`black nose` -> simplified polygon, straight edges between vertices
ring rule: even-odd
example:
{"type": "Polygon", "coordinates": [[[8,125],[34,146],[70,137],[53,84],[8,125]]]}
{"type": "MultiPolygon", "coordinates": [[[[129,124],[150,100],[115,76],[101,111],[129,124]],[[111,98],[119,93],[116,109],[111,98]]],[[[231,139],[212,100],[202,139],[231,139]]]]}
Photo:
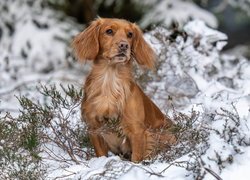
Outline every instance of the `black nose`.
{"type": "Polygon", "coordinates": [[[126,42],[123,41],[119,43],[119,49],[123,51],[126,51],[127,50],[129,46],[127,42],[126,42]]]}

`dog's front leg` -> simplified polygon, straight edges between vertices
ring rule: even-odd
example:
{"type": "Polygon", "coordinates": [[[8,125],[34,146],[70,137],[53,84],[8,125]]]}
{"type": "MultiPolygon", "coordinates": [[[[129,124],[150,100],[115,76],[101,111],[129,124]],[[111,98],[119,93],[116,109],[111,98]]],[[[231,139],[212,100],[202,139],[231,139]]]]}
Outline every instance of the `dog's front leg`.
{"type": "Polygon", "coordinates": [[[145,115],[144,110],[143,98],[142,98],[140,89],[136,86],[134,86],[133,90],[132,90],[130,95],[126,102],[126,105],[124,109],[123,116],[121,123],[124,133],[128,138],[130,143],[132,152],[131,159],[134,162],[139,162],[143,160],[145,156],[145,151],[147,146],[146,137],[145,115]]]}
{"type": "Polygon", "coordinates": [[[87,113],[87,114],[84,115],[85,118],[83,119],[85,120],[87,124],[89,137],[91,142],[94,147],[95,152],[97,157],[103,156],[107,156],[108,152],[108,146],[104,139],[102,135],[102,124],[98,119],[98,118],[87,113]]]}
{"type": "Polygon", "coordinates": [[[133,120],[131,117],[127,116],[122,119],[122,124],[123,132],[126,136],[128,139],[130,143],[131,153],[131,161],[136,162],[136,163],[142,161],[144,157],[144,152],[146,144],[145,139],[145,130],[140,126],[137,125],[139,124],[131,123],[133,120]]]}
{"type": "Polygon", "coordinates": [[[107,156],[108,152],[108,147],[101,134],[97,132],[99,131],[97,130],[89,129],[89,134],[90,140],[94,147],[95,152],[97,157],[103,156],[107,156]]]}
{"type": "Polygon", "coordinates": [[[132,152],[131,161],[136,162],[136,163],[142,161],[144,157],[145,142],[145,135],[143,130],[139,130],[139,131],[135,133],[131,133],[130,138],[129,137],[131,144],[132,152]]]}

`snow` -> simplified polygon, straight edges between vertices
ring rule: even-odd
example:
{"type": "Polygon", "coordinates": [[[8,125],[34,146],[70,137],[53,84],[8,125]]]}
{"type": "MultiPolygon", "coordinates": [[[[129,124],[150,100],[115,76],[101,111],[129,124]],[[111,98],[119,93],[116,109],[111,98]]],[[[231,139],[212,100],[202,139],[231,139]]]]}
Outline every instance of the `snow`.
{"type": "Polygon", "coordinates": [[[240,155],[236,155],[236,156],[234,159],[234,163],[230,166],[222,171],[221,176],[223,179],[230,180],[240,179],[243,180],[248,180],[250,176],[249,168],[250,166],[250,160],[249,162],[250,156],[250,147],[246,148],[244,154],[240,155]]]}
{"type": "Polygon", "coordinates": [[[48,178],[51,179],[58,177],[58,173],[62,177],[73,179],[81,179],[86,180],[91,178],[114,179],[118,178],[122,180],[130,179],[133,180],[140,180],[149,179],[153,180],[161,178],[166,179],[170,178],[171,179],[183,179],[184,176],[187,179],[192,179],[187,171],[180,167],[170,166],[165,172],[166,164],[159,163],[155,163],[147,167],[140,164],[135,164],[131,162],[127,161],[123,161],[117,156],[113,156],[111,157],[105,157],[93,158],[86,163],[88,164],[73,165],[63,169],[59,169],[52,172],[48,178]],[[163,174],[159,176],[158,173],[163,174]]]}
{"type": "Polygon", "coordinates": [[[153,3],[156,4],[150,12],[145,15],[144,16],[139,24],[143,27],[147,27],[151,22],[157,23],[161,22],[162,23],[168,27],[170,27],[174,21],[175,22],[179,24],[178,25],[182,26],[191,19],[196,20],[200,19],[201,20],[205,22],[211,27],[215,28],[219,25],[218,24],[217,20],[214,15],[207,11],[198,7],[198,6],[191,1],[177,0],[163,0],[153,3]]]}
{"type": "MultiPolygon", "coordinates": [[[[66,179],[137,179],[174,179],[178,180],[185,179],[196,179],[197,172],[178,166],[176,162],[196,162],[191,153],[199,154],[199,160],[204,162],[202,171],[206,171],[204,167],[211,169],[223,179],[247,180],[250,175],[249,169],[250,163],[250,61],[242,56],[221,53],[221,50],[226,43],[228,37],[223,33],[208,27],[206,23],[213,27],[217,25],[213,15],[203,11],[185,1],[183,5],[178,1],[163,1],[155,7],[163,14],[162,8],[169,2],[178,7],[183,14],[175,13],[179,19],[173,15],[173,12],[169,11],[164,16],[152,14],[148,14],[145,18],[153,16],[156,18],[163,17],[166,24],[173,20],[183,23],[183,28],[187,34],[187,39],[180,35],[176,39],[174,43],[160,36],[169,36],[172,32],[164,28],[158,28],[146,34],[145,38],[152,45],[159,57],[159,68],[157,72],[147,74],[149,77],[144,90],[164,112],[173,117],[172,104],[177,111],[189,114],[193,110],[201,114],[199,118],[200,123],[197,128],[206,127],[209,132],[208,141],[197,145],[194,151],[177,158],[172,162],[161,161],[157,160],[148,165],[141,163],[137,164],[123,160],[112,154],[107,157],[96,157],[89,159],[78,158],[80,165],[72,161],[60,162],[48,157],[46,153],[41,153],[43,163],[47,168],[46,179],[53,179],[57,178],[66,179]],[[183,12],[184,5],[193,11],[186,12],[204,21],[196,20],[186,23],[188,15],[183,12]],[[169,14],[171,18],[166,18],[169,14]]],[[[43,10],[41,15],[35,13],[27,14],[30,10],[28,6],[21,5],[15,1],[8,13],[0,11],[0,17],[10,20],[15,9],[20,8],[19,21],[13,23],[18,30],[12,36],[8,36],[8,30],[4,29],[5,38],[0,41],[0,112],[8,111],[17,114],[20,107],[15,96],[25,96],[35,100],[44,100],[43,96],[37,92],[37,86],[44,84],[48,85],[55,84],[58,88],[60,84],[67,85],[73,83],[79,90],[89,70],[89,64],[83,65],[74,61],[69,51],[69,42],[77,32],[77,24],[69,20],[59,21],[50,9],[43,10]],[[32,22],[31,15],[42,23],[46,22],[50,27],[46,29],[40,29],[32,22]],[[27,52],[27,57],[23,56],[23,52],[27,52]],[[57,24],[55,27],[50,24],[57,24]]],[[[58,155],[64,158],[69,158],[67,153],[51,142],[44,145],[58,155]]],[[[74,128],[77,123],[81,123],[79,119],[80,114],[79,110],[71,119],[70,125],[74,128]]],[[[203,179],[215,179],[210,173],[206,173],[203,179]]],[[[33,8],[40,12],[39,2],[33,8]]],[[[62,109],[63,115],[67,116],[67,109],[62,109]]],[[[143,20],[141,24],[148,25],[143,20]]],[[[0,144],[6,143],[0,139],[0,144]]],[[[0,26],[4,25],[0,21],[0,26]]]]}
{"type": "Polygon", "coordinates": [[[215,41],[216,43],[216,49],[221,50],[227,44],[226,40],[228,39],[226,35],[225,34],[218,31],[210,28],[206,26],[204,21],[198,20],[194,21],[193,21],[184,26],[184,31],[189,35],[195,37],[193,38],[198,38],[203,37],[201,42],[200,43],[205,46],[205,45],[214,43],[215,41]],[[204,38],[205,37],[207,38],[204,38]]]}

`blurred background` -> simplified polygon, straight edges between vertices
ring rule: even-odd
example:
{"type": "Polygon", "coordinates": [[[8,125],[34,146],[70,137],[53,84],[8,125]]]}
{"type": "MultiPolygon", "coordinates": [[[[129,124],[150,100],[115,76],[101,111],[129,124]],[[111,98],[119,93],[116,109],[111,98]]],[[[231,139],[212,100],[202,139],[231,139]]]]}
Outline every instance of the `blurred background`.
{"type": "Polygon", "coordinates": [[[145,30],[151,29],[154,26],[160,24],[170,28],[173,23],[176,23],[182,25],[190,20],[200,18],[205,21],[208,25],[225,33],[230,37],[226,49],[231,48],[237,45],[242,44],[248,45],[250,41],[250,0],[142,0],[144,1],[136,0],[59,0],[48,0],[48,5],[63,12],[67,15],[76,18],[77,22],[85,24],[92,20],[98,16],[103,17],[109,17],[122,18],[139,23],[141,27],[145,30]]]}
{"type": "MultiPolygon", "coordinates": [[[[99,16],[101,17],[122,18],[135,22],[142,28],[144,32],[148,32],[158,27],[162,26],[170,31],[173,30],[177,33],[172,36],[177,37],[178,33],[183,31],[183,27],[190,21],[198,19],[203,21],[209,27],[224,33],[228,36],[227,43],[223,50],[236,56],[250,57],[250,0],[140,0],[35,0],[1,0],[0,4],[0,109],[9,110],[13,111],[18,108],[13,106],[17,104],[13,95],[21,95],[36,91],[37,82],[49,82],[51,83],[62,82],[66,84],[75,82],[80,88],[83,80],[78,77],[85,77],[87,68],[80,67],[75,61],[70,44],[74,36],[85,28],[88,23],[99,16]]],[[[208,37],[209,43],[217,41],[217,37],[208,37]]]]}

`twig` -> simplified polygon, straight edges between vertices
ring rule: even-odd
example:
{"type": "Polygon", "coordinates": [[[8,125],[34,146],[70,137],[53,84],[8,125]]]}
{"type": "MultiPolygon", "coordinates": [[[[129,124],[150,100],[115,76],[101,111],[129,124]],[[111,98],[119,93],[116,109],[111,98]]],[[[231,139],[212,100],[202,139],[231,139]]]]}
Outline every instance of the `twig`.
{"type": "Polygon", "coordinates": [[[75,172],[71,172],[71,174],[59,176],[54,178],[56,180],[56,179],[60,179],[68,177],[76,174],[75,172]]]}
{"type": "Polygon", "coordinates": [[[220,176],[210,169],[205,167],[204,168],[204,169],[218,180],[223,180],[220,176]]]}
{"type": "Polygon", "coordinates": [[[197,159],[198,164],[199,162],[200,167],[204,169],[205,171],[209,173],[213,176],[218,180],[223,180],[219,175],[210,169],[204,166],[204,164],[203,160],[199,157],[195,155],[197,159]]]}
{"type": "Polygon", "coordinates": [[[64,162],[70,165],[71,165],[73,164],[69,162],[72,160],[68,160],[65,158],[56,154],[49,148],[44,144],[44,146],[46,149],[45,150],[48,155],[53,159],[51,160],[55,160],[59,162],[64,162]],[[47,148],[47,152],[46,150],[47,148]]]}
{"type": "Polygon", "coordinates": [[[174,165],[182,163],[189,163],[186,161],[177,161],[170,163],[168,166],[158,173],[160,173],[161,174],[167,170],[169,168],[174,165]]]}

